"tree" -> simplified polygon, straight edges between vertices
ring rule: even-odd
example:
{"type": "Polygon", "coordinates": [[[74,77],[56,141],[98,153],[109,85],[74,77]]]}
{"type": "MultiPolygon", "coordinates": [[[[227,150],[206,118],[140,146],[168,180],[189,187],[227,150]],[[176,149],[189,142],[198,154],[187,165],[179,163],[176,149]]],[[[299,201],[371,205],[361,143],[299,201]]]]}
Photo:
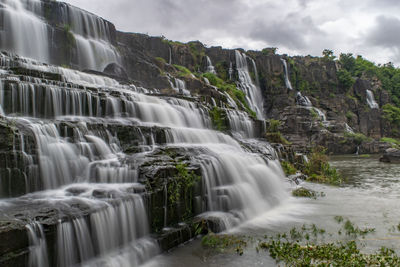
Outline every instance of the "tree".
{"type": "Polygon", "coordinates": [[[339,62],[343,68],[349,72],[350,72],[350,74],[354,75],[355,68],[356,64],[356,60],[355,59],[351,53],[346,53],[348,54],[341,53],[339,58],[339,62]]]}
{"type": "Polygon", "coordinates": [[[351,88],[355,82],[355,81],[352,77],[350,73],[345,69],[342,69],[337,72],[337,76],[339,83],[339,84],[342,88],[347,89],[351,88]]]}
{"type": "Polygon", "coordinates": [[[328,49],[324,49],[322,53],[324,59],[330,60],[334,60],[336,57],[336,55],[335,57],[333,51],[328,49]]]}

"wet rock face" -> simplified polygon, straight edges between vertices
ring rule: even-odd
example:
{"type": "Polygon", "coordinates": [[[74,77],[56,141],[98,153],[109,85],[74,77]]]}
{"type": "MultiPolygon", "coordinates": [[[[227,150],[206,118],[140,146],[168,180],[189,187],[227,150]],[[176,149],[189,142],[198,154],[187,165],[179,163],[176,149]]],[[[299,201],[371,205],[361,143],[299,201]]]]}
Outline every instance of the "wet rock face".
{"type": "Polygon", "coordinates": [[[400,163],[400,150],[398,149],[393,148],[388,148],[380,159],[381,162],[392,163],[400,163]]]}

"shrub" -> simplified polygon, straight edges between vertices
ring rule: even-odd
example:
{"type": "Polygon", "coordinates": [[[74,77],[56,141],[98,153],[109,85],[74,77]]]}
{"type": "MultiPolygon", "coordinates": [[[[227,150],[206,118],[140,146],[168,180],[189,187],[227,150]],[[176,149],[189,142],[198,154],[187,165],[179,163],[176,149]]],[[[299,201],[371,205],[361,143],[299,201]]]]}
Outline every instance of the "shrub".
{"type": "Polygon", "coordinates": [[[314,148],[309,158],[309,162],[305,164],[303,172],[308,176],[307,181],[320,183],[324,183],[334,185],[339,185],[342,183],[342,179],[340,175],[337,170],[331,167],[328,161],[328,158],[326,154],[326,149],[320,146],[314,148]]]}
{"type": "Polygon", "coordinates": [[[281,164],[282,167],[284,171],[287,176],[290,175],[296,174],[297,170],[294,165],[286,161],[282,161],[281,164]]]}

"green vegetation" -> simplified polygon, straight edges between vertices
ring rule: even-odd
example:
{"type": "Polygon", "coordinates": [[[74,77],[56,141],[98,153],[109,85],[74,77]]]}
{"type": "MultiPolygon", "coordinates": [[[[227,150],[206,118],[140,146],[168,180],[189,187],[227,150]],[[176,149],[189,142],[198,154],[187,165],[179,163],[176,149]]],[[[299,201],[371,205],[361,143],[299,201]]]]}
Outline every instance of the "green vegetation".
{"type": "Polygon", "coordinates": [[[178,173],[169,181],[168,186],[168,199],[170,205],[174,205],[184,198],[185,209],[185,213],[183,217],[187,218],[191,217],[193,196],[193,188],[197,182],[202,178],[194,173],[194,171],[189,171],[187,164],[181,163],[177,163],[175,166],[178,173]]]}
{"type": "Polygon", "coordinates": [[[282,161],[281,164],[282,167],[284,171],[287,176],[290,175],[296,174],[298,170],[296,168],[294,165],[286,161],[282,161]]]}
{"type": "Polygon", "coordinates": [[[347,120],[350,121],[355,117],[357,116],[352,112],[351,111],[347,111],[345,117],[346,115],[347,120]]]}
{"type": "Polygon", "coordinates": [[[235,252],[240,255],[243,255],[243,249],[247,246],[247,242],[243,240],[245,238],[231,235],[217,235],[213,233],[209,233],[203,237],[201,242],[203,247],[210,249],[215,250],[220,253],[236,251],[235,252]]]}
{"type": "Polygon", "coordinates": [[[192,73],[190,70],[183,66],[174,64],[173,66],[178,70],[177,75],[178,77],[187,78],[191,78],[193,74],[192,73]]]}
{"type": "Polygon", "coordinates": [[[213,107],[209,112],[212,123],[215,130],[221,131],[225,131],[227,130],[226,113],[224,110],[218,107],[213,107]]]}
{"type": "MultiPolygon", "coordinates": [[[[325,241],[326,230],[317,228],[314,224],[310,227],[303,225],[301,229],[293,228],[289,233],[279,234],[271,238],[266,237],[267,241],[260,241],[257,248],[259,250],[268,250],[269,254],[279,263],[283,263],[287,266],[378,266],[399,266],[400,259],[393,250],[386,248],[382,248],[374,254],[366,254],[361,252],[358,247],[357,240],[353,240],[346,242],[329,242],[325,241]],[[311,237],[314,240],[310,241],[311,237]]],[[[363,237],[375,230],[372,228],[361,229],[348,220],[344,220],[343,216],[335,216],[335,220],[340,224],[344,224],[339,232],[343,231],[352,238],[363,237]]]]}
{"type": "Polygon", "coordinates": [[[267,55],[275,55],[278,48],[274,47],[270,47],[262,49],[261,53],[262,51],[262,54],[269,56],[267,55]]]}
{"type": "Polygon", "coordinates": [[[266,135],[266,139],[270,142],[274,143],[278,143],[286,145],[288,145],[291,143],[286,139],[285,139],[283,135],[280,133],[279,128],[281,126],[282,122],[278,120],[277,120],[272,119],[268,121],[269,124],[266,135]]]}
{"type": "Polygon", "coordinates": [[[337,72],[337,76],[339,83],[340,86],[347,90],[348,89],[349,89],[354,85],[355,81],[352,77],[350,73],[346,69],[342,69],[337,72]]]}
{"type": "Polygon", "coordinates": [[[160,57],[156,57],[155,59],[159,62],[165,64],[166,64],[166,60],[164,58],[160,57]]]}
{"type": "Polygon", "coordinates": [[[68,49],[70,49],[74,47],[76,43],[76,40],[74,35],[71,30],[71,26],[68,24],[64,24],[63,27],[64,35],[65,33],[67,43],[66,44],[68,49]]]}
{"type": "Polygon", "coordinates": [[[360,55],[355,58],[353,54],[347,53],[349,54],[341,54],[339,58],[339,63],[341,64],[342,68],[349,72],[352,77],[356,77],[377,78],[381,81],[382,89],[388,91],[391,95],[391,100],[398,108],[400,105],[400,68],[395,68],[391,62],[381,65],[377,65],[365,59],[360,55]]]}
{"type": "Polygon", "coordinates": [[[316,199],[318,196],[322,196],[324,194],[320,194],[313,190],[302,187],[300,187],[292,191],[292,195],[296,197],[300,197],[316,199]]]}
{"type": "Polygon", "coordinates": [[[333,60],[337,57],[336,56],[335,57],[333,51],[328,49],[324,49],[322,53],[324,61],[325,60],[333,60]]]}
{"type": "Polygon", "coordinates": [[[344,135],[345,139],[344,142],[348,142],[347,141],[346,139],[350,139],[354,140],[357,145],[361,145],[364,142],[368,142],[373,140],[373,139],[368,137],[361,133],[355,133],[345,132],[344,135]]]}
{"type": "Polygon", "coordinates": [[[315,147],[309,157],[309,162],[305,164],[304,169],[301,171],[308,176],[307,181],[312,182],[323,183],[333,185],[339,185],[342,183],[342,179],[340,175],[337,170],[331,167],[328,161],[328,157],[325,153],[326,149],[320,146],[315,147]]]}
{"type": "Polygon", "coordinates": [[[256,114],[255,111],[251,110],[246,100],[246,96],[244,92],[238,89],[234,83],[230,83],[226,82],[213,73],[206,73],[202,74],[202,76],[208,79],[211,85],[215,86],[221,90],[226,91],[239,106],[243,106],[245,110],[251,117],[256,118],[256,114]]]}
{"type": "Polygon", "coordinates": [[[400,108],[397,107],[390,104],[387,104],[382,107],[384,113],[383,117],[387,120],[394,125],[399,126],[400,126],[400,108]]]}
{"type": "Polygon", "coordinates": [[[396,148],[400,148],[400,140],[392,138],[384,137],[379,140],[382,142],[388,143],[392,145],[392,147],[396,148]]]}

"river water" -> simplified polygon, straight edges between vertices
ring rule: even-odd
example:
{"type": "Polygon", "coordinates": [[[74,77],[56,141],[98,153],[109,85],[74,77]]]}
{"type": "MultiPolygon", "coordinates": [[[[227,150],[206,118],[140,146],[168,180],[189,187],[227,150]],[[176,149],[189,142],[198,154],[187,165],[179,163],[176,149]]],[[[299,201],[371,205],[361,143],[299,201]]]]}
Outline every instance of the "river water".
{"type": "MultiPolygon", "coordinates": [[[[341,171],[346,180],[342,187],[335,187],[305,182],[299,185],[319,192],[323,192],[325,196],[316,199],[298,198],[292,198],[278,208],[260,216],[248,223],[230,231],[229,234],[250,236],[251,240],[244,252],[243,256],[238,256],[235,252],[219,253],[209,251],[202,248],[200,239],[195,240],[172,251],[159,256],[147,264],[146,267],[165,266],[192,266],[278,266],[265,250],[258,253],[254,248],[259,239],[263,239],[264,235],[271,235],[288,231],[294,227],[300,227],[304,224],[309,225],[314,224],[330,233],[325,241],[350,240],[352,238],[345,235],[339,235],[338,230],[342,227],[334,220],[334,216],[340,216],[351,221],[360,228],[375,228],[375,232],[368,235],[359,242],[361,250],[365,252],[374,252],[383,246],[393,248],[399,255],[400,249],[400,232],[396,228],[400,221],[400,165],[379,163],[379,157],[337,156],[331,158],[331,164],[341,171]]],[[[297,188],[295,184],[288,184],[288,191],[297,188]]]]}

